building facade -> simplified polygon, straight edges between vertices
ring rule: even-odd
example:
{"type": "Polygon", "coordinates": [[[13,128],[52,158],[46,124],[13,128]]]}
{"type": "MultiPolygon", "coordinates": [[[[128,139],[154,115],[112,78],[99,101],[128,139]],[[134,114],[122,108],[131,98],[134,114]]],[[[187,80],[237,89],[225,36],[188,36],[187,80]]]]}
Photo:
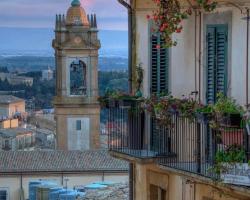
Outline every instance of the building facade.
{"type": "Polygon", "coordinates": [[[4,120],[0,120],[0,129],[3,129],[16,128],[19,126],[19,120],[17,119],[2,119],[4,120]]]}
{"type": "Polygon", "coordinates": [[[120,161],[109,156],[107,152],[103,151],[86,151],[82,152],[78,151],[36,151],[30,152],[28,151],[24,152],[20,151],[16,152],[0,152],[1,159],[0,174],[0,189],[1,199],[6,200],[29,199],[29,183],[33,181],[47,181],[55,183],[59,186],[70,189],[82,187],[82,188],[86,185],[96,182],[101,182],[103,181],[117,183],[127,182],[128,178],[128,167],[126,162],[120,161]],[[76,162],[72,162],[73,159],[76,162]]]}
{"type": "Polygon", "coordinates": [[[42,70],[42,80],[52,80],[54,78],[54,74],[53,69],[52,71],[49,67],[47,70],[42,70]]]}
{"type": "MultiPolygon", "coordinates": [[[[250,35],[248,27],[250,1],[218,1],[217,8],[212,12],[207,12],[193,8],[193,13],[187,20],[183,20],[183,32],[172,36],[178,43],[176,47],[164,48],[159,34],[152,33],[153,22],[147,19],[147,15],[151,16],[157,7],[153,0],[120,0],[119,2],[128,8],[130,29],[130,46],[131,54],[130,79],[135,78],[137,64],[141,64],[144,71],[144,76],[142,89],[144,97],[149,97],[154,94],[166,93],[170,92],[175,97],[189,96],[194,94],[195,98],[205,104],[215,102],[216,92],[222,92],[226,95],[233,98],[243,106],[248,105],[249,85],[248,72],[249,48],[248,39],[250,35]]],[[[223,140],[211,147],[211,135],[204,134],[208,128],[201,129],[199,123],[189,122],[175,118],[175,127],[169,131],[165,128],[152,124],[150,117],[145,117],[139,114],[136,119],[131,117],[128,121],[128,130],[126,134],[119,135],[116,130],[112,130],[110,138],[117,138],[116,142],[110,145],[111,154],[116,157],[130,162],[130,199],[141,200],[243,200],[250,199],[250,191],[249,187],[236,184],[237,180],[230,180],[235,184],[226,184],[220,181],[216,182],[209,174],[209,168],[214,164],[207,161],[219,145],[223,145],[223,149],[228,143],[223,140]],[[132,124],[135,119],[138,125],[132,124]]],[[[180,1],[182,9],[189,8],[196,1],[180,1]]],[[[127,110],[122,108],[115,109],[118,114],[110,112],[113,120],[127,110]]],[[[137,89],[131,82],[133,93],[137,89]]],[[[242,141],[248,142],[250,138],[246,137],[242,141]]],[[[126,121],[126,115],[124,115],[122,120],[126,121]]]]}
{"type": "Polygon", "coordinates": [[[14,96],[8,95],[0,95],[0,117],[3,118],[10,118],[14,116],[16,115],[14,114],[24,114],[25,112],[25,101],[22,99],[18,98],[14,96]]]}
{"type": "Polygon", "coordinates": [[[56,60],[56,96],[54,100],[55,112],[55,117],[57,125],[57,144],[58,149],[71,150],[82,150],[98,148],[99,146],[99,135],[100,129],[99,125],[100,121],[100,108],[97,100],[98,94],[98,72],[97,68],[98,62],[98,50],[100,47],[100,42],[98,39],[98,34],[96,16],[94,15],[87,16],[79,0],[73,0],[70,8],[68,9],[66,17],[63,15],[58,15],[56,19],[55,38],[53,42],[53,46],[55,50],[56,60]]]}
{"type": "Polygon", "coordinates": [[[30,88],[33,84],[33,78],[29,77],[21,76],[15,75],[17,74],[5,73],[0,73],[0,77],[1,81],[3,81],[7,80],[9,84],[14,85],[19,85],[24,84],[22,85],[30,86],[30,88]]]}
{"type": "Polygon", "coordinates": [[[27,150],[31,150],[34,149],[36,140],[35,136],[35,132],[31,130],[22,128],[11,128],[7,129],[0,129],[0,150],[9,151],[27,150]]]}

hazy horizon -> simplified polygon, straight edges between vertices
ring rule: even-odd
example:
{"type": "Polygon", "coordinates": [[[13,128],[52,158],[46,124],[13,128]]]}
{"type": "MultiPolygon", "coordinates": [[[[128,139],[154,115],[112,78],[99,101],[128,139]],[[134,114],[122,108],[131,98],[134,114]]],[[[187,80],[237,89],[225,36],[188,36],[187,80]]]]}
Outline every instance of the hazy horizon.
{"type": "MultiPolygon", "coordinates": [[[[8,55],[12,53],[22,53],[27,54],[31,51],[30,53],[36,55],[40,53],[48,55],[53,55],[52,41],[54,37],[54,28],[27,28],[21,27],[23,28],[17,27],[0,27],[0,54],[6,53],[8,55]]],[[[116,53],[120,56],[127,56],[128,38],[127,31],[119,30],[99,30],[99,38],[101,41],[102,47],[100,50],[100,55],[104,54],[108,56],[115,56],[116,53]]]]}

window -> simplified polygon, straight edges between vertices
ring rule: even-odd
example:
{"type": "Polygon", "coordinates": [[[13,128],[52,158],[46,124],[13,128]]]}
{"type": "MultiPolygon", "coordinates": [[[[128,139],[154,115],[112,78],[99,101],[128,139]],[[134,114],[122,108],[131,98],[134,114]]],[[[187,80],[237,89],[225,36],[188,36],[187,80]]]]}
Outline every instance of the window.
{"type": "Polygon", "coordinates": [[[81,120],[77,120],[76,123],[76,129],[77,131],[81,130],[81,120]]]}
{"type": "Polygon", "coordinates": [[[163,189],[157,186],[151,184],[150,187],[150,200],[166,200],[166,190],[163,189]]]}
{"type": "Polygon", "coordinates": [[[11,147],[10,142],[7,138],[4,143],[4,148],[2,149],[7,150],[11,150],[11,147]]]}
{"type": "Polygon", "coordinates": [[[1,189],[0,190],[0,200],[7,200],[8,199],[8,195],[7,190],[1,189]]]}
{"type": "Polygon", "coordinates": [[[77,95],[79,96],[86,95],[86,64],[83,62],[79,60],[76,60],[72,62],[70,66],[70,95],[77,95]]]}
{"type": "Polygon", "coordinates": [[[207,89],[206,93],[207,103],[215,103],[216,101],[216,94],[220,92],[221,92],[226,95],[227,91],[227,59],[228,43],[227,39],[228,33],[228,29],[227,25],[209,25],[207,28],[207,47],[206,60],[207,70],[206,74],[207,78],[207,89]]]}
{"type": "Polygon", "coordinates": [[[163,47],[164,41],[165,40],[160,37],[160,33],[153,33],[151,37],[151,94],[155,94],[168,93],[168,87],[169,83],[168,80],[169,72],[168,74],[169,68],[169,51],[168,49],[163,47]],[[160,48],[156,47],[160,45],[160,48]]]}
{"type": "MultiPolygon", "coordinates": [[[[167,94],[169,91],[169,49],[165,48],[164,47],[164,39],[162,38],[161,37],[160,33],[153,33],[151,36],[151,94],[157,94],[155,95],[163,94],[167,94]],[[160,48],[156,47],[160,45],[160,48]]],[[[163,153],[167,153],[169,149],[169,147],[165,147],[167,143],[168,139],[168,138],[165,133],[159,133],[156,128],[156,124],[152,121],[151,126],[152,130],[151,135],[151,146],[152,150],[158,151],[158,149],[164,147],[165,149],[163,153]],[[158,142],[161,141],[161,144],[158,142]]]]}

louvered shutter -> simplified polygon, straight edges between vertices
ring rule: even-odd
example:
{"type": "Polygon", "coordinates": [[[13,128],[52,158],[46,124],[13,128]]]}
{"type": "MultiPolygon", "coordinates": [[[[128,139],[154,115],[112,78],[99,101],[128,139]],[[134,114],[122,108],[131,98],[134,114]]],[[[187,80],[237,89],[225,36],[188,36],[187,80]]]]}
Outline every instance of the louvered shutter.
{"type": "Polygon", "coordinates": [[[226,81],[227,73],[227,26],[223,25],[219,25],[221,26],[209,26],[207,30],[207,103],[215,103],[216,101],[216,94],[220,92],[226,94],[227,85],[226,87],[227,79],[226,81]]]}
{"type": "MultiPolygon", "coordinates": [[[[168,79],[169,73],[168,74],[169,67],[169,52],[167,48],[164,48],[164,39],[160,38],[160,34],[152,34],[151,39],[151,94],[155,94],[158,95],[164,93],[168,93],[168,83],[169,77],[168,79]],[[157,45],[160,45],[161,49],[157,49],[157,45]]],[[[152,120],[151,126],[152,124],[151,146],[151,149],[156,152],[157,152],[161,153],[158,151],[163,148],[162,145],[165,145],[164,141],[165,141],[164,133],[160,132],[155,122],[152,120]]],[[[160,152],[163,153],[167,153],[165,152],[160,152]]]]}
{"type": "Polygon", "coordinates": [[[153,94],[168,93],[168,78],[169,60],[168,49],[164,48],[164,41],[160,36],[160,34],[153,34],[151,37],[151,93],[153,94]],[[157,45],[159,45],[162,47],[159,49],[157,49],[157,45]]]}
{"type": "Polygon", "coordinates": [[[216,70],[216,93],[221,92],[225,94],[227,89],[226,82],[227,82],[226,78],[227,70],[227,29],[224,25],[224,27],[218,27],[216,30],[216,62],[217,60],[216,65],[217,69],[216,70]]]}
{"type": "Polygon", "coordinates": [[[153,94],[157,93],[158,89],[158,79],[157,81],[158,73],[158,49],[156,47],[158,44],[158,39],[157,35],[152,35],[151,42],[151,48],[152,46],[151,53],[151,91],[153,94]]]}

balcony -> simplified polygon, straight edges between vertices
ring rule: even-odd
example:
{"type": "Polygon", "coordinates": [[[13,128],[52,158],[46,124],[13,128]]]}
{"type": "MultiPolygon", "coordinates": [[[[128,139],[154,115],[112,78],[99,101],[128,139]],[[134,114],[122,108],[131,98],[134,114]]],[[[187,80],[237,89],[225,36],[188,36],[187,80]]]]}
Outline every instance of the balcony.
{"type": "Polygon", "coordinates": [[[137,101],[113,101],[108,103],[109,105],[107,109],[109,114],[108,127],[109,137],[108,141],[109,145],[109,150],[112,152],[118,153],[122,155],[125,155],[131,158],[144,159],[152,159],[169,156],[169,157],[173,156],[168,149],[167,143],[171,142],[167,140],[170,138],[165,136],[168,134],[167,129],[157,127],[156,130],[162,135],[161,142],[158,134],[150,138],[148,133],[151,128],[148,122],[150,119],[145,113],[138,105],[141,102],[137,101]],[[150,141],[156,142],[151,146],[150,141]]]}
{"type": "Polygon", "coordinates": [[[109,104],[108,110],[109,116],[109,149],[111,153],[118,157],[132,161],[135,160],[145,161],[149,160],[162,166],[179,170],[193,173],[207,177],[214,178],[218,176],[213,169],[216,165],[218,153],[229,152],[228,147],[236,146],[240,148],[244,155],[244,163],[250,159],[249,152],[250,148],[249,141],[249,134],[245,128],[233,127],[225,125],[218,128],[211,128],[207,120],[195,118],[192,120],[177,114],[171,114],[171,127],[165,125],[159,124],[158,120],[154,119],[148,114],[135,102],[114,101],[109,104]]]}

